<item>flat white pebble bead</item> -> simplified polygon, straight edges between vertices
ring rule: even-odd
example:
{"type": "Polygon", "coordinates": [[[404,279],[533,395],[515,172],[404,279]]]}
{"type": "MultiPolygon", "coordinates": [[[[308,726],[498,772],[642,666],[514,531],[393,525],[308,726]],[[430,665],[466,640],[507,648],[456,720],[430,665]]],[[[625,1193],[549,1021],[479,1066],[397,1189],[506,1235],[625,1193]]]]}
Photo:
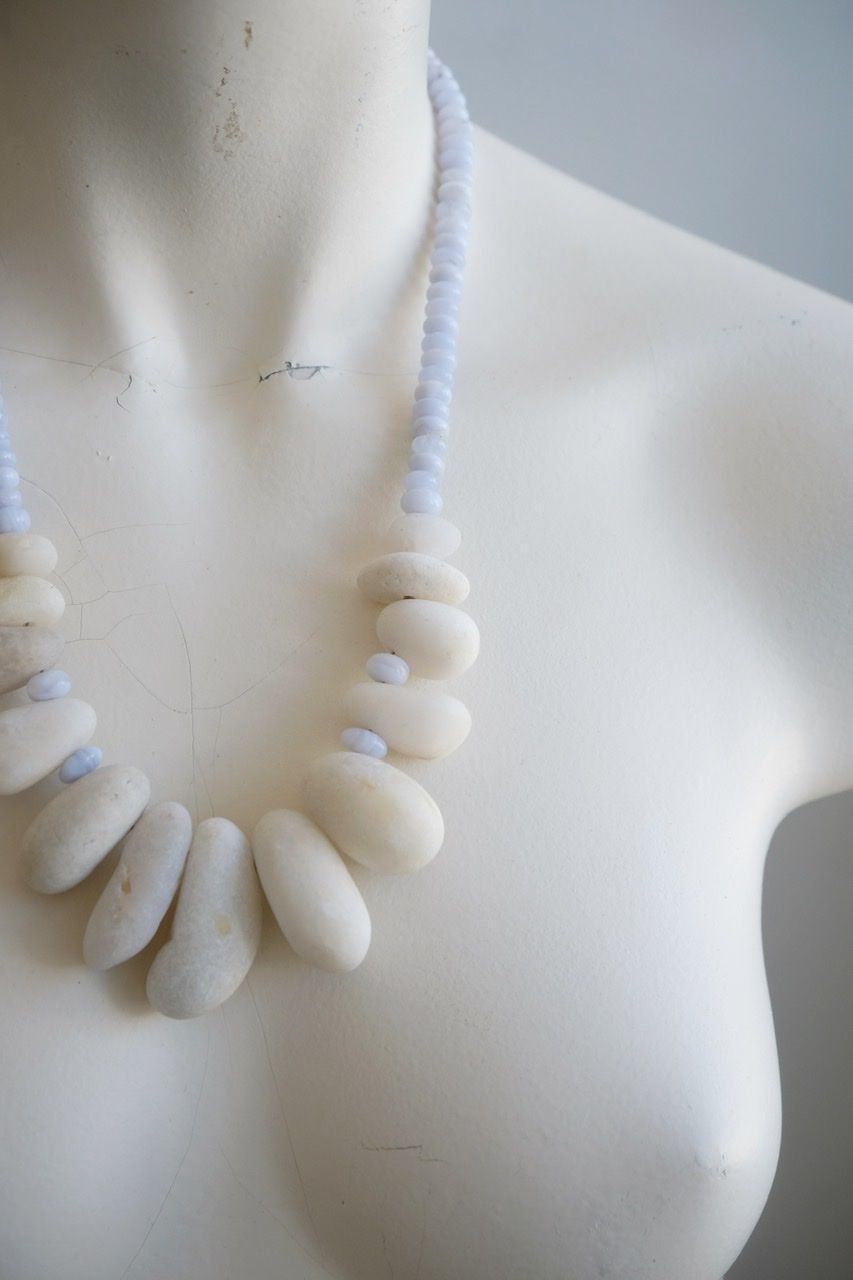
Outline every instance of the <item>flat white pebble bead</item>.
{"type": "Polygon", "coordinates": [[[56,548],[50,540],[40,535],[31,533],[5,533],[0,536],[0,577],[7,577],[25,575],[45,576],[53,572],[56,566],[58,557],[56,548]]]}
{"type": "Polygon", "coordinates": [[[69,784],[74,782],[97,769],[101,766],[103,755],[101,748],[90,744],[73,752],[63,763],[58,772],[59,779],[62,783],[69,784]]]}
{"type": "Polygon", "coordinates": [[[138,819],[149,799],[150,785],[144,773],[136,767],[116,764],[98,770],[59,792],[34,819],[23,838],[22,868],[25,879],[32,889],[48,894],[66,891],[84,880],[100,863],[138,819]]]}
{"type": "Polygon", "coordinates": [[[444,835],[443,818],[434,800],[418,782],[387,762],[353,752],[337,752],[320,758],[311,764],[305,777],[305,798],[311,816],[341,852],[372,870],[394,874],[413,872],[428,863],[440,849],[444,835]]]}
{"type": "Polygon", "coordinates": [[[422,513],[413,513],[400,516],[393,522],[386,536],[386,542],[390,550],[413,551],[445,559],[453,555],[460,547],[462,538],[460,530],[452,522],[441,516],[422,513]]]}
{"type": "Polygon", "coordinates": [[[71,680],[66,672],[55,669],[49,669],[33,675],[27,684],[27,693],[32,701],[44,701],[64,697],[71,691],[71,680]]]}
{"type": "Polygon", "coordinates": [[[115,870],[91,913],[83,939],[83,961],[94,970],[106,970],[138,954],[153,938],[176,892],[192,838],[192,819],[187,809],[178,802],[165,801],[146,808],[123,842],[115,870]]]}
{"type": "Polygon", "coordinates": [[[350,972],[360,964],[368,951],[371,938],[371,922],[364,900],[341,856],[321,830],[301,813],[289,810],[273,810],[264,815],[255,828],[252,839],[253,852],[260,882],[280,929],[294,951],[306,961],[333,972],[350,972]]]}
{"type": "Polygon", "coordinates": [[[368,729],[354,726],[344,729],[340,735],[340,743],[346,750],[356,752],[379,759],[384,758],[387,754],[388,746],[382,737],[368,729]]]}
{"type": "Polygon", "coordinates": [[[469,615],[454,606],[430,600],[411,599],[397,601],[386,606],[377,618],[377,633],[383,645],[389,650],[399,654],[407,661],[414,676],[432,679],[449,679],[461,674],[470,667],[478,655],[480,639],[477,625],[469,615]]]}
{"type": "Polygon", "coordinates": [[[386,554],[364,568],[358,578],[358,587],[365,596],[377,603],[386,604],[406,598],[434,600],[449,604],[458,604],[465,600],[470,590],[469,580],[462,572],[441,559],[416,552],[399,551],[386,554]]]}
{"type": "Polygon", "coordinates": [[[395,685],[404,685],[409,677],[409,668],[407,663],[397,655],[389,653],[378,653],[371,656],[366,663],[366,671],[373,681],[395,685]]]}
{"type": "Polygon", "coordinates": [[[471,726],[471,716],[465,704],[448,693],[408,685],[403,687],[363,681],[351,688],[344,697],[344,709],[347,717],[378,734],[391,750],[407,756],[424,759],[443,758],[457,749],[467,739],[471,726]]]}
{"type": "Polygon", "coordinates": [[[417,488],[419,489],[406,490],[400,500],[400,506],[405,513],[440,513],[443,508],[443,500],[441,496],[436,490],[428,488],[417,488]]]}
{"type": "Polygon", "coordinates": [[[26,574],[0,579],[0,626],[51,626],[61,619],[65,610],[65,600],[60,590],[53,584],[40,577],[26,574]]]}
{"type": "Polygon", "coordinates": [[[262,916],[262,898],[249,843],[242,831],[226,818],[212,817],[199,823],[188,856],[176,908],[170,940],[159,951],[147,976],[146,991],[150,1004],[166,1016],[178,1019],[195,1017],[219,1007],[243,982],[253,963],[259,945],[262,916]]]}
{"type": "Polygon", "coordinates": [[[40,627],[0,626],[0,694],[22,687],[36,673],[51,667],[62,651],[64,643],[63,637],[55,631],[40,627]]]}
{"type": "Polygon", "coordinates": [[[16,794],[35,784],[59,766],[70,753],[86,743],[93,735],[97,721],[94,708],[79,699],[65,698],[44,702],[32,702],[0,711],[0,795],[16,794]]]}

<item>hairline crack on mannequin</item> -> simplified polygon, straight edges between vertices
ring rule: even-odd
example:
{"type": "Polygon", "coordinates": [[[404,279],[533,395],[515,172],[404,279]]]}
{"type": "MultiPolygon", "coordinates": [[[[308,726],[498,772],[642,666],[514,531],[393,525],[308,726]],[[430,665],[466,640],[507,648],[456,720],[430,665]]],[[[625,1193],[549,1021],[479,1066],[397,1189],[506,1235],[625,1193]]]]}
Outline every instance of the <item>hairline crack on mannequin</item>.
{"type": "MultiPolygon", "coordinates": [[[[471,251],[462,316],[448,507],[462,530],[474,612],[489,643],[464,683],[476,730],[451,761],[405,766],[438,800],[448,832],[441,854],[415,878],[353,873],[376,925],[368,958],[343,978],[301,963],[267,918],[259,957],[246,983],[214,1016],[173,1024],[145,1008],[147,954],[104,976],[80,968],[81,931],[112,865],[56,900],[27,893],[9,856],[2,868],[3,1147],[0,1162],[4,1280],[268,1277],[424,1280],[720,1280],[749,1237],[773,1181],[780,1131],[778,1072],[760,941],[761,873],[773,829],[796,804],[851,785],[850,587],[849,306],[628,209],[478,130],[471,251]]],[[[56,542],[66,606],[64,667],[97,710],[105,758],[138,762],[158,799],[177,798],[199,819],[218,813],[248,830],[267,808],[298,805],[304,761],[335,746],[342,696],[374,649],[374,614],[353,587],[394,517],[418,352],[433,181],[432,123],[425,87],[428,5],[261,0],[249,15],[233,3],[12,0],[0,39],[7,193],[0,211],[0,363],[33,526],[56,542]]],[[[3,802],[0,832],[12,851],[54,783],[3,802]]]]}

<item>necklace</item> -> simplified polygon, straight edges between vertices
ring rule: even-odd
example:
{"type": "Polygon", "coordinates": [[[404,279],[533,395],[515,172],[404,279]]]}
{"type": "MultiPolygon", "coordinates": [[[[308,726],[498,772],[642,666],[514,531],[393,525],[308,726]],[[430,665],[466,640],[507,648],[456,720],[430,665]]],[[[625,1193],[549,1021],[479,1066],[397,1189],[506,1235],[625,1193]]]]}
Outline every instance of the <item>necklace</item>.
{"type": "Polygon", "coordinates": [[[331,971],[350,972],[362,962],[370,944],[371,918],[344,858],[381,873],[410,873],[429,863],[444,842],[444,825],[439,808],[423,786],[384,758],[388,752],[429,760],[449,754],[465,740],[472,722],[465,705],[432,683],[462,674],[477,658],[480,632],[460,606],[468,595],[469,581],[447,561],[460,546],[459,530],[443,517],[440,484],[444,470],[470,207],[473,149],[466,103],[454,77],[430,49],[426,74],[437,142],[437,195],[409,464],[397,517],[388,533],[391,550],[368,565],[358,577],[358,588],[381,608],[376,627],[383,650],[367,659],[367,676],[346,693],[342,749],[310,762],[303,785],[304,813],[273,809],[259,820],[250,839],[224,816],[193,823],[187,808],[174,800],[150,804],[150,782],[136,766],[103,763],[101,748],[89,744],[97,726],[94,708],[70,694],[70,677],[55,666],[64,642],[55,627],[64,613],[65,597],[49,579],[58,559],[51,541],[31,531],[0,395],[0,694],[26,687],[29,701],[0,711],[0,795],[21,792],[57,770],[63,787],[32,821],[23,838],[23,871],[32,890],[59,893],[81,883],[120,842],[119,861],[89,919],[83,943],[83,959],[93,969],[108,969],[136,955],[151,942],[177,895],[170,939],[156,952],[145,986],[151,1006],[168,1016],[187,1019],[216,1008],[242,984],[258,952],[264,893],[280,928],[298,956],[331,971]]]}

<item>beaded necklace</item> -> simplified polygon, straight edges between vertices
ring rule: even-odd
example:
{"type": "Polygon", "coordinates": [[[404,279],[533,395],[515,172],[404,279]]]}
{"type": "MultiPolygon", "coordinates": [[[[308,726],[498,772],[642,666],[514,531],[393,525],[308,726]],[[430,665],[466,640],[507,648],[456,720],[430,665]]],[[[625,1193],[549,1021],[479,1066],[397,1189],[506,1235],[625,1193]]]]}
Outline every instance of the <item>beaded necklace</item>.
{"type": "Polygon", "coordinates": [[[178,801],[151,802],[146,774],[132,765],[103,764],[102,750],[91,743],[97,723],[94,708],[70,694],[70,677],[55,666],[64,642],[55,628],[65,610],[64,596],[48,578],[58,563],[54,545],[31,529],[0,395],[0,694],[25,688],[29,701],[0,711],[0,794],[17,794],[57,771],[63,787],[32,821],[23,838],[23,871],[30,888],[50,895],[79,884],[121,843],[116,867],[93,910],[83,940],[83,959],[93,969],[108,969],[136,955],[150,943],[177,895],[170,939],[156,952],[145,986],[152,1006],[169,1017],[188,1018],[215,1009],[239,987],[251,968],[260,942],[263,894],[289,944],[301,958],[329,970],[348,973],[364,960],[371,938],[371,917],[344,859],[383,873],[410,873],[429,863],[444,842],[444,824],[439,808],[423,786],[384,758],[388,751],[422,760],[443,757],[462,745],[472,722],[465,704],[431,683],[461,675],[477,658],[480,632],[460,606],[469,593],[468,580],[446,561],[460,546],[459,530],[442,516],[441,479],[444,473],[469,220],[473,154],[472,131],[463,94],[451,73],[429,50],[426,76],[437,141],[437,192],[419,375],[414,394],[411,452],[398,515],[389,532],[390,550],[361,571],[357,586],[382,608],[375,625],[383,650],[367,660],[368,678],[346,693],[342,749],[310,762],[302,786],[306,814],[281,808],[265,813],[249,838],[224,816],[194,822],[178,801]]]}

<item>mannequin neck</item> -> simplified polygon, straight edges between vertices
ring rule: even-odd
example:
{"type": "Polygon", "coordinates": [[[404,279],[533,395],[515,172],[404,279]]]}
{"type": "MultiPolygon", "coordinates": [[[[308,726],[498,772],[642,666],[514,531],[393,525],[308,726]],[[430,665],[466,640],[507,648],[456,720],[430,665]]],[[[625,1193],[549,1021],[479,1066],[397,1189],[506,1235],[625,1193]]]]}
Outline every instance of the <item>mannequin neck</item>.
{"type": "MultiPolygon", "coordinates": [[[[46,353],[94,363],[127,347],[109,367],[194,385],[252,377],[276,360],[333,365],[375,360],[394,330],[394,312],[420,296],[432,191],[432,125],[426,89],[427,0],[404,0],[393,6],[374,0],[353,6],[341,0],[258,0],[250,22],[234,0],[148,0],[143,4],[98,0],[13,0],[8,9],[0,48],[6,187],[0,220],[7,281],[46,353]]],[[[22,345],[22,332],[0,335],[3,344],[22,345]]]]}

